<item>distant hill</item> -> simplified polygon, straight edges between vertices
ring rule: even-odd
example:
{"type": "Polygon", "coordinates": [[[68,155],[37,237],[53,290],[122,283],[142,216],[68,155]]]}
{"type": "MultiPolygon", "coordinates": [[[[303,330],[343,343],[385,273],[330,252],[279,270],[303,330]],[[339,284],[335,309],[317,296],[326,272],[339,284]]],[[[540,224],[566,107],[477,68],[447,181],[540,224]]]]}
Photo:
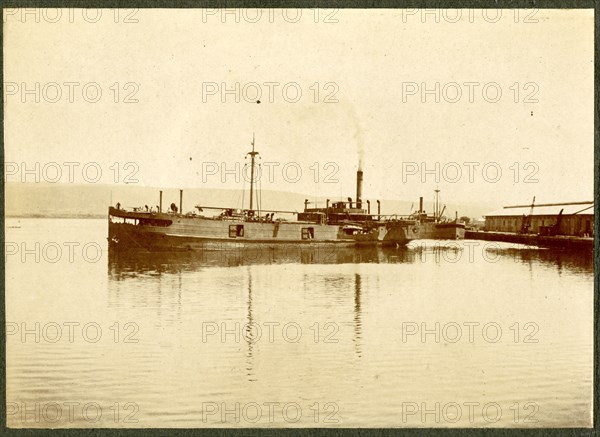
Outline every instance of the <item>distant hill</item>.
{"type": "MultiPolygon", "coordinates": [[[[156,206],[159,202],[159,188],[147,187],[135,185],[94,185],[31,183],[6,182],[5,187],[5,217],[62,217],[95,218],[106,217],[108,206],[119,202],[125,208],[137,206],[156,206]]],[[[193,210],[195,205],[242,207],[243,190],[221,189],[185,189],[183,196],[183,208],[185,212],[193,210]]],[[[314,197],[302,194],[262,190],[262,207],[274,210],[302,211],[304,207],[304,199],[314,202],[314,197]]],[[[501,206],[496,204],[451,204],[447,204],[446,215],[453,218],[455,210],[461,216],[478,217],[501,206]]],[[[399,200],[381,200],[382,214],[407,214],[418,209],[418,198],[413,201],[399,200]]],[[[179,206],[179,191],[175,189],[163,189],[163,209],[167,208],[172,202],[179,206]]],[[[317,198],[317,207],[325,206],[325,198],[317,198]]],[[[376,199],[372,199],[371,212],[376,213],[376,199]]],[[[246,191],[243,205],[248,206],[248,193],[246,191]]],[[[340,199],[332,196],[332,201],[340,199]]]]}

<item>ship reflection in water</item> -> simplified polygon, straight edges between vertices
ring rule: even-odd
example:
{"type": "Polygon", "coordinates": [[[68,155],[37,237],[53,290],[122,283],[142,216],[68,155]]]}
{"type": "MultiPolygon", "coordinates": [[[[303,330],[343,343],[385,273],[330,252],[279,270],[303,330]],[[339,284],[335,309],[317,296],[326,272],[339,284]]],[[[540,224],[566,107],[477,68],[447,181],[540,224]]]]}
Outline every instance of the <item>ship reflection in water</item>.
{"type": "Polygon", "coordinates": [[[497,242],[469,241],[449,241],[417,240],[406,246],[396,247],[339,247],[332,245],[284,245],[267,248],[240,245],[239,247],[225,250],[177,252],[120,251],[108,248],[109,273],[115,279],[119,279],[119,275],[133,276],[137,273],[153,272],[172,273],[210,267],[236,267],[254,265],[287,264],[350,264],[371,263],[380,264],[439,262],[452,263],[466,262],[473,263],[482,262],[493,263],[510,258],[517,262],[528,264],[538,263],[548,268],[556,267],[559,273],[565,268],[593,274],[593,254],[582,251],[552,250],[530,246],[497,242]]]}
{"type": "MultiPolygon", "coordinates": [[[[498,403],[504,412],[494,426],[578,426],[584,424],[587,411],[591,411],[593,258],[589,255],[496,243],[430,240],[398,248],[361,248],[295,247],[256,251],[245,247],[230,251],[140,254],[109,252],[109,306],[118,312],[143,318],[156,346],[148,348],[144,359],[175,366],[175,373],[148,389],[148,404],[170,392],[179,392],[182,399],[148,419],[167,426],[188,403],[217,402],[221,407],[252,402],[298,402],[303,409],[328,404],[338,422],[319,424],[323,426],[489,426],[488,417],[464,415],[458,422],[422,421],[420,415],[403,422],[401,413],[406,405],[462,403],[498,403]],[[443,327],[492,324],[503,330],[500,342],[484,341],[477,329],[472,343],[465,328],[458,342],[443,327]],[[511,406],[536,405],[536,422],[514,422],[511,406]],[[408,325],[418,333],[407,335],[408,325]],[[423,339],[421,329],[430,330],[423,339]]],[[[193,426],[255,426],[212,414],[206,423],[199,412],[185,418],[193,426]]],[[[264,417],[258,426],[314,426],[312,414],[293,424],[276,418],[272,424],[264,417]]]]}
{"type": "Polygon", "coordinates": [[[272,248],[245,247],[241,246],[236,249],[221,250],[198,252],[121,252],[109,249],[109,262],[111,273],[145,271],[154,270],[158,271],[171,272],[182,270],[187,271],[205,267],[235,267],[251,265],[290,264],[329,264],[413,262],[417,252],[409,250],[389,249],[380,247],[346,248],[331,246],[308,245],[298,246],[292,245],[272,248]]]}

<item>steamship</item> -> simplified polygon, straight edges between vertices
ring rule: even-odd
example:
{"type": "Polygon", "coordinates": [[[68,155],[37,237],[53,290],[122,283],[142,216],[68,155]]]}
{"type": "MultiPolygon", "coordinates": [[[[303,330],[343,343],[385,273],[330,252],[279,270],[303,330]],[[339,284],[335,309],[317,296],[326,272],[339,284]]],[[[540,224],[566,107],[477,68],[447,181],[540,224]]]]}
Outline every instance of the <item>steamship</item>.
{"type": "Polygon", "coordinates": [[[464,239],[465,235],[465,224],[458,221],[458,213],[456,213],[454,220],[450,220],[444,217],[445,205],[440,211],[439,194],[440,190],[436,187],[435,194],[434,210],[432,214],[428,214],[424,209],[423,204],[423,197],[420,197],[419,204],[419,209],[416,213],[409,216],[419,223],[419,239],[448,240],[464,239]]]}
{"type": "Polygon", "coordinates": [[[252,150],[245,155],[250,157],[250,197],[248,209],[196,205],[194,211],[183,213],[183,193],[181,189],[179,209],[173,202],[165,212],[162,206],[162,190],[157,210],[127,209],[118,204],[108,209],[108,240],[110,249],[144,251],[197,251],[227,249],[258,245],[273,247],[285,244],[331,244],[351,246],[400,246],[419,238],[420,223],[418,219],[406,216],[381,214],[381,204],[377,200],[377,214],[372,214],[370,201],[366,201],[367,209],[363,208],[362,191],[363,173],[360,168],[357,173],[356,199],[349,198],[345,201],[327,202],[325,208],[309,208],[309,202],[305,200],[303,212],[258,209],[253,202],[256,183],[255,172],[255,162],[258,155],[252,140],[252,150]],[[296,220],[281,219],[274,216],[283,213],[296,215],[296,220]]]}

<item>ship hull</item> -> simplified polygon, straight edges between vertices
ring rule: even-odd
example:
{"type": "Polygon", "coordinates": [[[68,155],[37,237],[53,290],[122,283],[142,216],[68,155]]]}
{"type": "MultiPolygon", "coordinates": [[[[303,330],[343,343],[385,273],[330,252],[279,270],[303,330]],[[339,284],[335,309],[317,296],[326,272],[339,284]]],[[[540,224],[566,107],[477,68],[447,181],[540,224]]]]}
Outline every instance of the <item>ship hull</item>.
{"type": "Polygon", "coordinates": [[[249,246],[265,248],[304,245],[376,246],[381,245],[404,245],[416,237],[411,228],[403,225],[377,226],[366,232],[347,233],[343,226],[337,225],[282,221],[270,222],[235,221],[168,214],[129,213],[111,208],[109,212],[108,235],[109,246],[114,249],[144,251],[206,251],[235,249],[249,246]]]}
{"type": "Polygon", "coordinates": [[[452,222],[448,223],[424,222],[419,225],[420,234],[419,235],[419,239],[448,240],[464,239],[465,235],[465,224],[452,222]]]}

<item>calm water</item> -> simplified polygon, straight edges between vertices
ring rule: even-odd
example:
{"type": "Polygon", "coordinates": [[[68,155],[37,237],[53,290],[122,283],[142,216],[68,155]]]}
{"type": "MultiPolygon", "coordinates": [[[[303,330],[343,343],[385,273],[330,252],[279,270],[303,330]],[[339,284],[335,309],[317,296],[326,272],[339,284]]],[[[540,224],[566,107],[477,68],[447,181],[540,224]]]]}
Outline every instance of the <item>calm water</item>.
{"type": "Polygon", "coordinates": [[[199,255],[121,256],[106,252],[106,220],[8,219],[6,233],[7,403],[9,427],[243,427],[298,426],[304,427],[455,426],[499,427],[590,426],[592,410],[593,332],[593,257],[499,243],[418,241],[407,248],[364,251],[286,248],[276,251],[235,251],[199,255]]]}

